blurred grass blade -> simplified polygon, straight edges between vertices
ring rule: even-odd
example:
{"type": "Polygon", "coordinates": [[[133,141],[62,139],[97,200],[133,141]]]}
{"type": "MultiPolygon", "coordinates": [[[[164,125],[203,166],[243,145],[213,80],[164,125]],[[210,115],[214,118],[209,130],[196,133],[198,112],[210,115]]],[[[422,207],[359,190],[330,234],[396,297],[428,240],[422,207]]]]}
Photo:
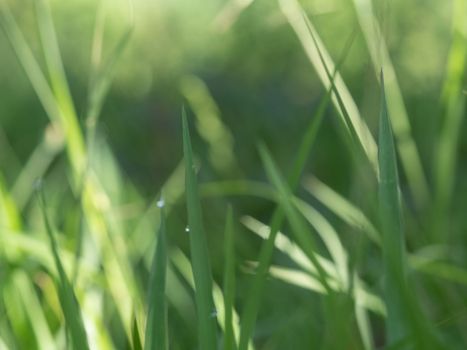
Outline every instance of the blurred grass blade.
{"type": "Polygon", "coordinates": [[[82,131],[80,127],[78,118],[70,91],[62,60],[48,0],[39,0],[35,2],[40,36],[44,55],[53,93],[60,112],[60,120],[66,136],[67,148],[73,168],[74,180],[79,182],[79,179],[83,174],[85,166],[85,151],[82,131]]]}
{"type": "MultiPolygon", "coordinates": [[[[128,27],[121,36],[105,62],[101,62],[102,42],[106,10],[105,1],[101,1],[99,5],[96,20],[93,42],[91,62],[92,66],[92,73],[90,77],[88,99],[85,120],[87,132],[87,148],[92,150],[95,136],[98,118],[101,112],[104,101],[110,87],[117,62],[121,57],[131,38],[134,30],[134,25],[133,2],[129,0],[130,23],[128,27]]],[[[88,166],[90,161],[89,159],[90,155],[88,153],[88,166]]]]}
{"type": "MultiPolygon", "coordinates": [[[[286,236],[278,231],[274,246],[280,251],[285,254],[312,278],[313,282],[308,286],[314,286],[313,290],[323,294],[326,290],[316,277],[318,274],[317,270],[302,250],[286,236]]],[[[368,304],[368,308],[382,315],[386,314],[384,303],[379,297],[367,291],[363,282],[355,274],[354,279],[354,285],[353,296],[356,301],[356,306],[363,307],[368,304]]],[[[334,263],[321,255],[317,254],[317,258],[321,265],[328,275],[331,287],[336,291],[342,289],[342,285],[339,281],[339,276],[334,263]]],[[[265,240],[268,239],[270,228],[254,218],[246,216],[242,218],[242,223],[250,230],[265,240]]],[[[274,275],[271,269],[269,272],[274,275]]]]}
{"type": "Polygon", "coordinates": [[[236,343],[234,335],[233,316],[235,293],[235,240],[233,224],[233,214],[232,207],[229,205],[227,213],[226,225],[224,238],[225,242],[224,255],[225,253],[224,283],[224,298],[225,318],[224,329],[225,327],[224,336],[224,350],[236,350],[236,343]]]}
{"type": "Polygon", "coordinates": [[[199,345],[199,349],[213,350],[217,348],[216,319],[212,315],[214,311],[214,305],[212,295],[212,279],[211,270],[208,257],[208,249],[202,220],[201,207],[199,196],[191,145],[185,109],[183,108],[182,113],[183,135],[183,145],[185,161],[186,179],[186,195],[188,218],[188,225],[193,272],[195,284],[195,293],[198,317],[199,345]]]}
{"type": "MultiPolygon", "coordinates": [[[[279,0],[280,7],[286,18],[298,37],[308,57],[315,69],[324,86],[329,89],[333,85],[331,77],[328,73],[334,71],[334,65],[330,56],[324,46],[312,24],[305,18],[303,10],[300,5],[296,0],[279,0]]],[[[363,149],[370,162],[376,170],[377,166],[377,146],[365,122],[362,118],[354,101],[341,76],[336,74],[334,85],[336,94],[333,97],[333,102],[337,110],[350,131],[354,130],[356,139],[363,149]]]]}
{"type": "Polygon", "coordinates": [[[13,199],[10,194],[6,188],[4,180],[2,175],[0,172],[0,219],[1,225],[5,228],[13,230],[21,230],[21,219],[19,211],[13,199]]]}
{"type": "Polygon", "coordinates": [[[346,250],[343,246],[338,234],[334,228],[324,216],[310,205],[304,201],[299,199],[294,199],[293,202],[296,207],[315,230],[321,238],[335,265],[337,273],[337,279],[340,284],[340,286],[344,291],[348,289],[350,285],[348,270],[348,259],[346,250]]]}
{"type": "MultiPolygon", "coordinates": [[[[263,244],[260,251],[259,262],[250,292],[243,311],[242,317],[239,348],[241,350],[246,350],[249,341],[252,335],[258,312],[261,301],[261,295],[268,273],[269,267],[273,252],[275,239],[285,217],[282,206],[277,206],[272,216],[270,227],[271,229],[269,237],[263,244]]],[[[305,166],[313,145],[330,100],[334,79],[330,82],[330,87],[326,92],[306,129],[305,135],[299,147],[297,156],[288,179],[288,183],[292,192],[296,189],[299,183],[301,175],[305,166]]],[[[335,75],[338,68],[343,62],[350,47],[348,45],[336,67],[335,75]]],[[[255,192],[258,186],[254,186],[255,192]]]]}
{"type": "Polygon", "coordinates": [[[399,189],[399,184],[394,143],[386,103],[383,74],[381,72],[381,106],[379,132],[379,165],[380,169],[379,190],[379,206],[383,237],[382,241],[385,285],[385,299],[388,311],[386,330],[388,344],[392,344],[404,338],[409,333],[405,302],[406,302],[407,283],[405,255],[405,243],[401,219],[399,189]]]}
{"type": "MultiPolygon", "coordinates": [[[[177,269],[184,278],[193,289],[195,289],[195,284],[191,264],[189,260],[179,248],[173,248],[170,253],[171,260],[177,269]]],[[[216,307],[217,321],[220,327],[225,331],[225,302],[222,290],[214,281],[213,286],[213,296],[215,307],[216,307]]],[[[239,318],[237,313],[234,308],[232,311],[233,327],[234,334],[236,339],[240,338],[239,337],[239,318]]],[[[251,341],[248,346],[248,350],[255,350],[251,341]]]]}
{"type": "Polygon", "coordinates": [[[65,323],[69,333],[71,343],[74,350],[85,350],[89,349],[86,333],[80,309],[75,294],[66,274],[58,251],[58,247],[55,239],[53,230],[47,214],[45,198],[43,191],[40,184],[38,184],[38,193],[39,203],[42,213],[45,226],[49,239],[52,253],[58,274],[57,287],[60,300],[65,319],[65,323]]]}
{"type": "Polygon", "coordinates": [[[25,72],[31,83],[39,99],[50,119],[59,123],[61,116],[59,109],[49,85],[39,65],[18,26],[5,0],[0,1],[1,20],[0,24],[8,39],[25,72]]]}
{"type": "MultiPolygon", "coordinates": [[[[379,162],[380,168],[379,191],[379,206],[383,238],[382,242],[385,285],[384,284],[385,299],[388,312],[386,328],[387,344],[391,346],[408,338],[415,348],[426,349],[443,349],[432,326],[424,315],[407,279],[407,262],[404,235],[402,225],[398,175],[394,141],[386,103],[383,72],[381,74],[381,108],[379,132],[379,162]]],[[[410,346],[402,346],[404,350],[410,346]]]]}
{"type": "Polygon", "coordinates": [[[462,123],[465,118],[465,93],[462,86],[465,82],[467,47],[466,43],[467,37],[467,2],[463,0],[454,0],[452,6],[452,41],[447,60],[446,73],[441,96],[442,114],[441,128],[435,151],[436,157],[434,173],[435,177],[435,201],[433,207],[434,221],[432,239],[436,242],[445,241],[450,238],[440,234],[450,230],[448,223],[450,219],[450,209],[456,177],[457,163],[457,150],[462,130],[462,123]]]}
{"type": "Polygon", "coordinates": [[[337,216],[350,226],[359,231],[363,231],[369,239],[378,245],[381,245],[381,239],[380,234],[375,227],[362,211],[362,210],[328,186],[316,178],[309,176],[303,182],[304,188],[337,216]]]}
{"type": "Polygon", "coordinates": [[[231,178],[238,170],[238,166],[233,147],[234,143],[232,134],[224,124],[221,117],[220,109],[212,97],[207,85],[199,78],[195,76],[189,75],[182,78],[180,85],[181,92],[187,100],[196,117],[196,126],[199,134],[204,140],[208,146],[208,152],[210,161],[216,171],[222,174],[228,174],[231,178]]]}
{"type": "Polygon", "coordinates": [[[34,332],[38,348],[41,350],[52,350],[56,348],[51,331],[48,325],[44,311],[41,307],[41,304],[33,285],[25,272],[20,270],[15,272],[13,276],[13,284],[17,290],[22,301],[25,312],[29,320],[34,332]]]}
{"type": "Polygon", "coordinates": [[[264,145],[260,144],[259,149],[260,155],[267,174],[271,182],[278,192],[280,205],[282,206],[285,214],[290,224],[298,244],[316,268],[317,270],[319,280],[323,285],[328,293],[331,294],[331,289],[328,284],[327,279],[327,274],[317,258],[317,249],[312,235],[294,207],[292,200],[292,195],[281,175],[269,152],[264,145]]]}
{"type": "Polygon", "coordinates": [[[429,191],[428,184],[417,148],[413,137],[409,120],[402,96],[397,80],[396,73],[393,66],[383,37],[378,22],[373,13],[372,4],[372,0],[354,0],[357,15],[372,61],[375,74],[378,75],[382,66],[384,70],[386,83],[387,104],[398,152],[405,175],[406,175],[413,198],[418,208],[425,207],[430,196],[429,191]]]}
{"type": "Polygon", "coordinates": [[[163,207],[161,209],[161,222],[159,232],[157,239],[157,244],[153,259],[150,277],[148,299],[148,310],[145,337],[145,350],[167,350],[168,346],[167,311],[167,307],[165,294],[166,290],[167,251],[165,217],[163,207]]]}
{"type": "Polygon", "coordinates": [[[132,335],[132,350],[143,350],[143,347],[141,342],[140,333],[136,316],[133,318],[132,335]]]}

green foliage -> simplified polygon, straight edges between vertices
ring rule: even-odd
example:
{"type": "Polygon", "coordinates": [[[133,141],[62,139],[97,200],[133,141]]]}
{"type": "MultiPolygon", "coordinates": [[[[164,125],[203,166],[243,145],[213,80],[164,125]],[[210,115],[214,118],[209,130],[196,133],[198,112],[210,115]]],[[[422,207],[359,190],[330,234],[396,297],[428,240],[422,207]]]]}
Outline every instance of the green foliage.
{"type": "Polygon", "coordinates": [[[467,343],[466,292],[467,284],[465,227],[465,132],[466,0],[417,4],[409,2],[261,0],[192,3],[186,0],[150,2],[95,0],[65,1],[37,0],[30,4],[0,0],[0,79],[4,88],[0,97],[0,349],[198,349],[203,350],[330,349],[463,349],[467,343]],[[47,199],[40,185],[34,201],[35,180],[45,178],[47,199]],[[193,118],[177,117],[183,100],[193,118]]]}

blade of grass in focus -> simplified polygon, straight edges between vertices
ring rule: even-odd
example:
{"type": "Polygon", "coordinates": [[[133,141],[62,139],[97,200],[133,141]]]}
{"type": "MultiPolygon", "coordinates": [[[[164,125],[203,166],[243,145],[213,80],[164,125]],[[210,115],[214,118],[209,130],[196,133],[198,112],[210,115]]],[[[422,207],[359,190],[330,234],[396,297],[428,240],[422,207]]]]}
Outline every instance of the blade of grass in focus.
{"type": "Polygon", "coordinates": [[[150,277],[148,299],[148,307],[144,350],[167,350],[168,346],[167,311],[167,307],[165,294],[167,261],[167,251],[166,234],[165,217],[163,207],[163,199],[160,200],[161,212],[161,222],[158,236],[157,237],[157,243],[153,259],[150,277]]]}
{"type": "Polygon", "coordinates": [[[236,350],[236,343],[234,335],[233,316],[235,293],[235,243],[233,223],[233,214],[232,207],[229,205],[227,213],[226,225],[224,239],[225,240],[224,247],[225,260],[224,277],[224,298],[225,318],[224,329],[225,327],[224,336],[224,350],[236,350]]]}
{"type": "Polygon", "coordinates": [[[202,221],[201,206],[198,192],[198,188],[193,160],[192,151],[187,119],[184,107],[182,113],[183,135],[183,146],[185,161],[186,179],[186,195],[188,218],[188,231],[190,242],[191,259],[193,267],[193,272],[195,284],[195,295],[197,308],[197,312],[199,345],[199,349],[213,350],[217,348],[217,341],[216,318],[212,315],[214,311],[214,305],[212,297],[212,280],[211,269],[208,257],[208,249],[203,225],[202,221]]]}
{"type": "Polygon", "coordinates": [[[40,183],[37,187],[38,198],[45,226],[58,274],[58,279],[56,282],[61,305],[65,319],[65,323],[69,333],[69,339],[74,350],[85,350],[89,349],[86,333],[79,306],[75,294],[66,274],[60,257],[58,251],[58,246],[54,236],[53,230],[47,214],[46,203],[44,194],[40,183]]]}

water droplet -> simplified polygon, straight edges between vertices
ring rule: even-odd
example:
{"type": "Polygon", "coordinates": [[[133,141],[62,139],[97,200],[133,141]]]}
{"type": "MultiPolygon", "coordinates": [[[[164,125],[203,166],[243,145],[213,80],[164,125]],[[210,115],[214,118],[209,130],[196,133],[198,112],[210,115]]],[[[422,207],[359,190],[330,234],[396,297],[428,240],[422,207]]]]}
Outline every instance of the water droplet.
{"type": "Polygon", "coordinates": [[[161,196],[160,200],[158,200],[156,204],[158,208],[163,208],[165,204],[165,202],[163,198],[161,196]]]}
{"type": "Polygon", "coordinates": [[[186,225],[185,232],[189,233],[190,231],[189,227],[187,226],[186,225]]]}

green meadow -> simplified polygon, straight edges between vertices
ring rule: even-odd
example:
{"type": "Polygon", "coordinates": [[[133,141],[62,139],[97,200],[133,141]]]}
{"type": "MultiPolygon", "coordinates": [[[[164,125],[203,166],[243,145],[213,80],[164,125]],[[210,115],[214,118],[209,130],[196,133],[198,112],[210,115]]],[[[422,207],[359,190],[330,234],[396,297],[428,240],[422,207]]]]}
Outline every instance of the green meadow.
{"type": "Polygon", "coordinates": [[[230,350],[314,349],[333,350],[435,350],[467,348],[467,152],[465,117],[467,45],[467,0],[423,1],[355,0],[68,0],[0,0],[0,349],[157,350],[169,349],[230,350]]]}

